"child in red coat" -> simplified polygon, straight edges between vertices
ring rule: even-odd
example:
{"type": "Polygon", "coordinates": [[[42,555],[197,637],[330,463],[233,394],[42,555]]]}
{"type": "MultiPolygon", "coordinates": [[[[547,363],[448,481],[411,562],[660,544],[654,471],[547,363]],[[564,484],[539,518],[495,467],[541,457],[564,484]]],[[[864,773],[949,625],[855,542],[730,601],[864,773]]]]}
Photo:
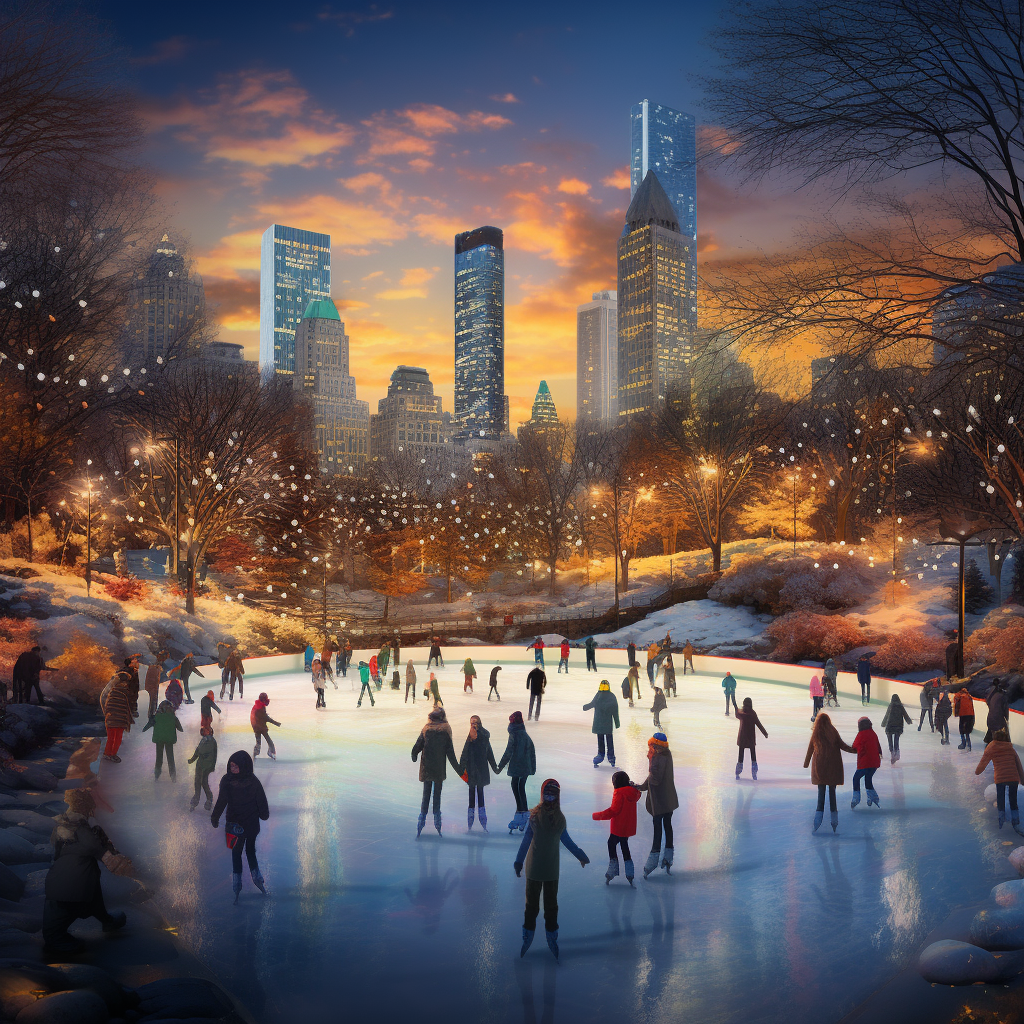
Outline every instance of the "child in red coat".
{"type": "Polygon", "coordinates": [[[618,771],[611,776],[614,789],[613,799],[610,807],[602,811],[594,812],[592,816],[594,820],[610,820],[610,834],[608,842],[609,864],[606,874],[606,885],[619,874],[617,847],[621,846],[623,856],[625,873],[628,883],[633,886],[634,868],[628,844],[628,838],[636,834],[636,806],[640,798],[640,791],[631,782],[626,772],[618,771]]]}
{"type": "Polygon", "coordinates": [[[873,789],[873,774],[880,767],[882,750],[879,739],[872,727],[871,719],[863,717],[858,720],[858,733],[852,744],[857,753],[857,767],[853,779],[854,791],[850,808],[855,808],[861,800],[860,781],[864,779],[866,787],[868,805],[880,806],[877,792],[873,789]]]}

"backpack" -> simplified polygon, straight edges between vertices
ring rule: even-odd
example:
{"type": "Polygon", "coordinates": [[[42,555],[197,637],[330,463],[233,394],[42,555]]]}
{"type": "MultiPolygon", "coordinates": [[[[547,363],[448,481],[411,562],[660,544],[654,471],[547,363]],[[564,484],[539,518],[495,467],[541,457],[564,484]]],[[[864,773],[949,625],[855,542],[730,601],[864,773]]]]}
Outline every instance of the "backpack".
{"type": "Polygon", "coordinates": [[[628,700],[630,696],[630,692],[631,688],[630,685],[629,678],[628,676],[623,679],[621,686],[622,693],[624,698],[628,700]]]}

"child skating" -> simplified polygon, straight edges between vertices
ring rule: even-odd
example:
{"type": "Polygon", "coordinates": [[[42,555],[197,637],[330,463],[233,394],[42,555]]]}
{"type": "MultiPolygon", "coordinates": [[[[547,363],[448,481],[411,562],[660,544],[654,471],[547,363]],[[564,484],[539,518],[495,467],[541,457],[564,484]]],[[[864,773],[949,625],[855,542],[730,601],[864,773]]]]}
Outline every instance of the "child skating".
{"type": "Polygon", "coordinates": [[[525,956],[534,939],[537,918],[543,893],[545,927],[548,946],[557,961],[559,956],[558,939],[558,912],[557,893],[560,867],[559,860],[560,846],[564,846],[584,867],[590,862],[589,858],[571,839],[566,829],[566,820],[560,808],[560,785],[555,779],[547,779],[541,786],[541,801],[528,813],[528,824],[514,864],[517,877],[526,869],[526,898],[522,936],[521,957],[525,956]]]}
{"type": "Polygon", "coordinates": [[[358,664],[358,670],[361,683],[361,688],[357,703],[357,707],[361,706],[364,693],[368,695],[370,700],[371,706],[375,704],[371,682],[371,676],[369,664],[361,659],[358,664]]]}
{"type": "Polygon", "coordinates": [[[193,754],[188,763],[195,763],[195,784],[194,793],[190,803],[190,811],[194,811],[199,802],[201,790],[206,793],[205,809],[210,810],[213,805],[212,792],[209,783],[209,776],[216,767],[217,755],[217,744],[211,727],[204,724],[201,728],[201,736],[193,754]]]}
{"type": "Polygon", "coordinates": [[[593,820],[610,820],[610,834],[608,842],[609,864],[605,875],[607,884],[619,874],[618,850],[621,846],[626,880],[633,886],[634,866],[628,844],[628,839],[636,834],[636,806],[640,798],[640,790],[631,783],[627,773],[621,770],[615,772],[612,777],[614,791],[611,805],[604,810],[592,813],[593,820]]]}
{"type": "Polygon", "coordinates": [[[273,724],[279,727],[281,723],[269,717],[267,710],[269,703],[269,696],[265,692],[260,694],[250,713],[250,723],[256,739],[253,756],[255,759],[260,753],[262,739],[266,740],[268,757],[276,761],[276,753],[274,744],[269,735],[268,724],[273,724]]]}
{"type": "Polygon", "coordinates": [[[435,707],[443,707],[443,702],[440,695],[438,681],[435,673],[431,672],[429,681],[428,694],[432,699],[435,707]]]}
{"type": "Polygon", "coordinates": [[[216,711],[221,715],[221,710],[215,702],[214,697],[214,693],[211,689],[201,700],[201,726],[212,727],[212,711],[216,711]]]}
{"type": "Polygon", "coordinates": [[[857,753],[857,765],[853,779],[853,787],[854,791],[851,802],[851,809],[855,809],[861,799],[860,782],[864,779],[867,795],[867,805],[880,806],[877,792],[873,789],[873,777],[876,770],[880,767],[882,750],[878,736],[873,729],[871,719],[862,716],[858,721],[858,733],[852,744],[857,753]]]}
{"type": "Polygon", "coordinates": [[[464,662],[462,669],[464,677],[464,692],[473,692],[473,681],[477,675],[476,670],[471,658],[467,657],[464,662]]]}
{"type": "Polygon", "coordinates": [[[739,720],[739,725],[737,741],[738,749],[738,757],[735,776],[737,780],[742,775],[745,749],[749,749],[751,761],[751,776],[756,782],[758,769],[756,754],[756,730],[760,730],[765,738],[769,737],[753,708],[751,698],[747,697],[743,700],[742,709],[737,709],[736,716],[739,720]]]}
{"type": "Polygon", "coordinates": [[[322,659],[317,658],[312,662],[311,677],[312,684],[316,694],[316,702],[315,709],[326,708],[325,693],[325,674],[323,666],[322,659]]]}
{"type": "Polygon", "coordinates": [[[737,708],[735,696],[736,690],[736,679],[732,675],[728,670],[722,681],[722,686],[725,698],[725,716],[730,717],[730,702],[733,709],[737,708]]]}
{"type": "Polygon", "coordinates": [[[177,732],[183,732],[183,728],[177,718],[173,704],[167,700],[163,700],[156,713],[144,726],[143,731],[153,728],[153,741],[156,746],[154,776],[159,780],[162,770],[164,755],[166,754],[168,770],[172,782],[176,780],[176,772],[173,751],[177,732]]]}
{"type": "Polygon", "coordinates": [[[500,695],[498,691],[498,674],[501,670],[501,666],[495,665],[491,670],[489,678],[489,689],[487,699],[490,702],[492,694],[500,702],[500,695]]]}
{"type": "Polygon", "coordinates": [[[653,722],[655,729],[660,730],[661,728],[660,715],[661,711],[667,709],[667,702],[663,690],[655,685],[653,705],[651,709],[653,716],[653,722]]]}

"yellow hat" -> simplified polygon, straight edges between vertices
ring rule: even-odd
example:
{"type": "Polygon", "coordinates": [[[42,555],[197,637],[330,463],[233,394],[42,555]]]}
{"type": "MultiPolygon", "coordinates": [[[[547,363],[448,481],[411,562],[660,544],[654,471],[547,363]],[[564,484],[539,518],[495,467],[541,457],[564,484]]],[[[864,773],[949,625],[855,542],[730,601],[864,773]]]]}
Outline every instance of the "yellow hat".
{"type": "Polygon", "coordinates": [[[610,683],[606,680],[602,680],[599,685],[599,691],[605,691],[610,690],[610,683]]]}

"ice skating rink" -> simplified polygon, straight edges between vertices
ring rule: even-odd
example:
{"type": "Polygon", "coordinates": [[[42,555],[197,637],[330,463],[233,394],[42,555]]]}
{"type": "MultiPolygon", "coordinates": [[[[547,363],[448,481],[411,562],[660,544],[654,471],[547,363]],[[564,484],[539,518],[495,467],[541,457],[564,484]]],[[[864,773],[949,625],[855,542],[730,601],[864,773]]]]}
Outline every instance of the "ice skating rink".
{"type": "MultiPolygon", "coordinates": [[[[443,793],[444,838],[429,823],[417,842],[415,827],[422,787],[409,754],[431,704],[422,697],[427,649],[402,650],[403,689],[374,691],[377,705],[357,708],[358,672],[327,688],[327,711],[318,711],[307,673],[247,678],[245,701],[223,702],[214,722],[219,753],[213,791],[233,750],[254,748],[248,710],[260,690],[268,692],[278,759],[255,762],[272,810],[257,843],[271,897],[261,897],[245,872],[240,904],[232,905],[229,851],[201,805],[190,815],[191,756],[199,735],[199,698],[210,687],[197,678],[193,704],[181,707],[177,783],[153,779],[154,745],[138,723],[124,743],[121,764],[102,764],[103,793],[116,810],[98,820],[162,891],[161,906],[183,940],[260,1023],[285,1024],[302,1021],[535,1022],[837,1022],[902,970],[953,908],[980,900],[996,882],[1009,878],[1010,825],[1000,832],[982,794],[992,775],[973,775],[983,744],[976,730],[973,755],[939,744],[937,735],[909,726],[896,768],[885,758],[874,779],[882,809],[849,808],[855,756],[846,754],[838,835],[827,824],[810,833],[816,792],[803,765],[812,705],[804,687],[754,681],[739,664],[737,700],[750,695],[770,738],[758,737],[759,780],[734,781],[737,721],[725,717],[720,674],[678,677],[678,693],[661,717],[674,757],[680,808],[674,816],[675,866],[643,880],[641,869],[651,845],[651,819],[640,802],[637,836],[630,841],[638,877],[632,890],[621,875],[606,887],[608,823],[590,819],[612,799],[611,767],[594,768],[589,702],[603,677],[619,699],[621,728],[614,734],[618,766],[639,782],[646,774],[646,743],[652,732],[651,693],[642,669],[643,700],[630,710],[621,698],[625,651],[599,651],[597,674],[584,672],[584,651],[574,649],[568,676],[556,674],[557,650],[546,652],[549,681],[540,721],[527,723],[537,751],[538,774],[529,780],[527,796],[532,807],[544,777],[558,778],[570,834],[592,859],[585,869],[563,851],[559,892],[561,965],[548,953],[541,928],[525,960],[519,958],[525,882],[512,869],[520,837],[507,834],[515,806],[507,777],[494,778],[486,793],[490,833],[466,829],[467,786],[450,771],[443,793]],[[404,703],[404,661],[413,657],[419,678],[416,705],[404,703]]],[[[500,760],[510,712],[527,710],[526,678],[533,654],[521,648],[447,648],[439,685],[459,756],[473,714],[479,714],[500,760]],[[475,694],[463,694],[460,667],[469,653],[479,673],[475,694]],[[489,670],[499,660],[501,703],[486,700],[489,670]]],[[[848,743],[865,708],[845,696],[832,718],[848,743]]],[[[874,703],[868,712],[878,731],[885,705],[874,703]]]]}

